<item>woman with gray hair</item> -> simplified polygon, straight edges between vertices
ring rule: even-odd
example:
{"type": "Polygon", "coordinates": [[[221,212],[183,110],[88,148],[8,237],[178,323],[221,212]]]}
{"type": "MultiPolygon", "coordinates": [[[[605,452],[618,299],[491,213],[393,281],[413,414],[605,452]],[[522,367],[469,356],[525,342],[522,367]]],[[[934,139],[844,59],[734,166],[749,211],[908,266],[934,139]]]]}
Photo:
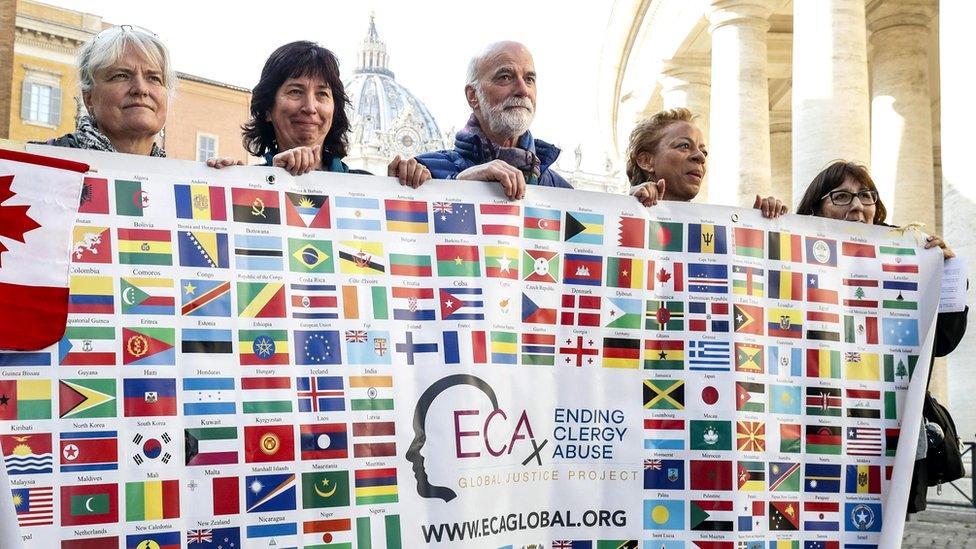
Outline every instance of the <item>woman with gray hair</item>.
{"type": "Polygon", "coordinates": [[[78,58],[80,86],[84,103],[88,114],[80,118],[75,132],[47,141],[51,145],[76,148],[164,157],[166,152],[155,143],[155,138],[165,125],[169,98],[175,83],[175,74],[171,66],[167,48],[152,32],[136,27],[124,25],[105,29],[83,45],[78,58]]]}

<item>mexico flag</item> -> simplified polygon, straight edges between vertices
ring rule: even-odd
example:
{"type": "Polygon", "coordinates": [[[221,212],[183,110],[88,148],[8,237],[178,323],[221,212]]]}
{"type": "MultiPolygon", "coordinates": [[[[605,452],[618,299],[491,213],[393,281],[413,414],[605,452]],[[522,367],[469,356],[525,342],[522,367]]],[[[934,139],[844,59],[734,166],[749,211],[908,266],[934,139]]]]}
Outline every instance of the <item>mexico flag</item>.
{"type": "Polygon", "coordinates": [[[88,168],[86,164],[14,151],[0,149],[0,307],[6,314],[0,316],[0,349],[37,350],[57,342],[65,332],[68,305],[68,267],[72,228],[82,192],[83,177],[88,168]]]}

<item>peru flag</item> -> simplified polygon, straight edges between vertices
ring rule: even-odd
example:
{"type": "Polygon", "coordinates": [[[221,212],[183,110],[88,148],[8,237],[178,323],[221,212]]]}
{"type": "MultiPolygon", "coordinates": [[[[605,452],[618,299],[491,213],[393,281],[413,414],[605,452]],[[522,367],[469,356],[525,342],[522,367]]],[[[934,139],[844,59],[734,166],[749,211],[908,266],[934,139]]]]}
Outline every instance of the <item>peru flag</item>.
{"type": "Polygon", "coordinates": [[[6,312],[0,316],[0,349],[37,350],[57,342],[64,334],[68,305],[68,269],[72,227],[79,206],[86,164],[20,152],[0,149],[0,309],[6,312]]]}

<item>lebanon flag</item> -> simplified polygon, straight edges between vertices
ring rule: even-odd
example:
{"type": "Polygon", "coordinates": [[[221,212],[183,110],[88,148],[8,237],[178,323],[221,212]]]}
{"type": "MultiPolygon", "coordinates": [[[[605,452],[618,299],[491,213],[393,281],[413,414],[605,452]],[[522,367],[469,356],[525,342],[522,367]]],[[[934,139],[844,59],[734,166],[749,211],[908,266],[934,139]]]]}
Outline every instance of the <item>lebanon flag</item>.
{"type": "Polygon", "coordinates": [[[89,169],[86,164],[14,151],[0,150],[0,311],[0,349],[37,350],[57,342],[63,335],[67,319],[68,297],[68,268],[71,239],[71,231],[80,200],[84,174],[89,169]]]}

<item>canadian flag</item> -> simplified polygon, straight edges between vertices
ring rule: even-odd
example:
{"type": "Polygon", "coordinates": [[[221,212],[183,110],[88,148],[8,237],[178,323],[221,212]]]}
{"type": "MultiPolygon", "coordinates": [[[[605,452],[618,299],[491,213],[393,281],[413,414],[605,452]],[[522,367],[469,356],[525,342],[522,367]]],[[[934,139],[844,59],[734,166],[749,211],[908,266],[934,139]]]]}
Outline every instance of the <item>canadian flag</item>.
{"type": "Polygon", "coordinates": [[[64,334],[67,319],[70,234],[78,207],[86,164],[20,152],[0,149],[0,311],[0,349],[38,350],[57,342],[64,334]]]}

